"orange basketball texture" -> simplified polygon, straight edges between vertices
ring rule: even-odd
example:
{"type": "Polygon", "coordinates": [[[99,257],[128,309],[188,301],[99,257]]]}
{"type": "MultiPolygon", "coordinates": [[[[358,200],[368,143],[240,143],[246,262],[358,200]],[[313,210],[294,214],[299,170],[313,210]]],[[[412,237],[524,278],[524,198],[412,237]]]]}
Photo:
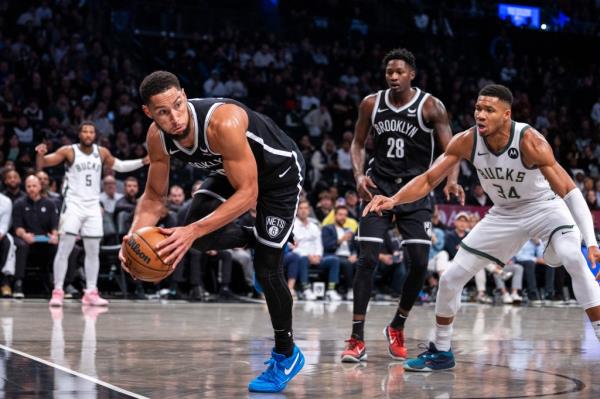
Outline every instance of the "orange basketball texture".
{"type": "Polygon", "coordinates": [[[156,245],[168,236],[161,233],[158,227],[144,227],[133,233],[131,235],[125,246],[125,255],[127,259],[127,266],[133,276],[140,280],[150,282],[159,282],[173,272],[172,267],[162,261],[155,249],[156,245]]]}

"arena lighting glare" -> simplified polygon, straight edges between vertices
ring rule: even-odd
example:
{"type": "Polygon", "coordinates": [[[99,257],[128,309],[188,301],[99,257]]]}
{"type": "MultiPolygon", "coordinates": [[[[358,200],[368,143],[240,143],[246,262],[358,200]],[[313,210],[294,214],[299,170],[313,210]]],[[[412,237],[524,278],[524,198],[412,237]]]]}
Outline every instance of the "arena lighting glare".
{"type": "Polygon", "coordinates": [[[540,28],[540,8],[526,5],[509,4],[505,3],[498,3],[498,16],[503,20],[509,20],[514,26],[523,27],[527,27],[536,29],[540,28]]]}
{"type": "Polygon", "coordinates": [[[548,26],[544,23],[542,23],[540,27],[541,30],[547,30],[548,26]]]}

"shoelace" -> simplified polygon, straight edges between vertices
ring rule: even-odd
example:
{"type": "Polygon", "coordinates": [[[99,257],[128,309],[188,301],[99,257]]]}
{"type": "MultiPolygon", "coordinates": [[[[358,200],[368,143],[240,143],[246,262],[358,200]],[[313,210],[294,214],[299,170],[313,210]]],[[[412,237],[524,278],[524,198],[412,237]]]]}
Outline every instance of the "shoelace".
{"type": "Polygon", "coordinates": [[[397,330],[393,328],[389,328],[388,331],[389,336],[390,334],[390,338],[396,338],[396,342],[402,345],[403,343],[403,334],[402,330],[397,330]]]}
{"type": "Polygon", "coordinates": [[[348,342],[348,348],[349,350],[353,350],[358,346],[359,342],[358,340],[354,338],[350,338],[350,339],[345,341],[347,344],[348,342]]]}
{"type": "Polygon", "coordinates": [[[418,358],[427,358],[432,357],[433,353],[431,351],[430,353],[429,347],[427,344],[423,343],[419,343],[418,346],[419,350],[420,349],[426,350],[424,352],[418,355],[418,358]]]}
{"type": "Polygon", "coordinates": [[[260,379],[265,380],[271,382],[277,382],[276,374],[274,371],[276,368],[276,361],[273,357],[263,363],[266,365],[268,365],[267,369],[263,372],[261,373],[260,378],[260,379]]]}

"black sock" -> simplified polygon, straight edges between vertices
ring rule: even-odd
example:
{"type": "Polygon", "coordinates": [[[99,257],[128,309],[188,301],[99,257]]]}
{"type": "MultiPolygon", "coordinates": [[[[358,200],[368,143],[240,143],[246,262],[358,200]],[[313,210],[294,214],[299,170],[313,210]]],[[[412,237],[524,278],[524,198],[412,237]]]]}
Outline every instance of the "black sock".
{"type": "Polygon", "coordinates": [[[391,323],[390,322],[390,327],[391,327],[395,329],[404,329],[404,325],[407,318],[408,317],[402,314],[401,314],[399,310],[397,310],[397,311],[391,323]]]}
{"type": "Polygon", "coordinates": [[[356,339],[363,340],[364,340],[364,327],[365,321],[364,319],[362,320],[353,320],[352,323],[352,332],[351,337],[356,339]]]}
{"type": "Polygon", "coordinates": [[[294,347],[293,334],[291,330],[274,330],[275,342],[275,353],[286,355],[284,356],[289,357],[292,355],[294,347]]]}
{"type": "Polygon", "coordinates": [[[294,343],[292,331],[292,305],[293,301],[283,271],[283,250],[278,248],[274,248],[258,243],[255,254],[254,261],[256,277],[263,289],[274,332],[275,340],[275,352],[284,355],[288,357],[292,355],[294,348],[294,343]]]}

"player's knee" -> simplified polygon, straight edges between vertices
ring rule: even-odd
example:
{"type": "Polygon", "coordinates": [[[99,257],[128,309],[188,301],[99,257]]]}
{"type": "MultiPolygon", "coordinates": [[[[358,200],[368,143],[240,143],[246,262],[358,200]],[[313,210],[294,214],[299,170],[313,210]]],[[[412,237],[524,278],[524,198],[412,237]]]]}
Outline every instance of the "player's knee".
{"type": "Polygon", "coordinates": [[[570,248],[562,251],[560,257],[564,266],[568,270],[572,268],[578,268],[583,264],[585,264],[585,260],[582,253],[578,247],[574,248],[570,248]]]}
{"type": "Polygon", "coordinates": [[[451,267],[444,273],[441,275],[439,283],[440,289],[444,288],[444,289],[452,291],[456,291],[461,290],[465,283],[469,278],[466,277],[466,271],[463,269],[455,265],[455,267],[451,267]]]}
{"type": "Polygon", "coordinates": [[[199,239],[195,240],[192,246],[192,249],[194,249],[202,253],[211,249],[212,244],[211,246],[212,241],[210,237],[206,236],[199,239]]]}
{"type": "Polygon", "coordinates": [[[379,244],[367,242],[363,242],[365,243],[361,243],[360,249],[361,257],[360,257],[357,269],[357,273],[364,272],[373,272],[377,265],[381,246],[379,244]]]}
{"type": "Polygon", "coordinates": [[[406,251],[408,259],[410,263],[416,266],[421,266],[424,268],[428,261],[429,253],[429,246],[422,244],[408,244],[406,247],[406,251]]]}
{"type": "Polygon", "coordinates": [[[574,234],[569,234],[557,237],[553,244],[554,255],[558,258],[559,262],[553,262],[558,265],[559,263],[563,265],[568,269],[569,267],[578,266],[583,263],[586,263],[581,250],[579,238],[574,234]]]}
{"type": "Polygon", "coordinates": [[[211,213],[219,206],[223,203],[220,200],[208,195],[202,194],[196,194],[193,201],[192,206],[187,214],[185,223],[186,225],[197,221],[205,217],[211,213]]]}

